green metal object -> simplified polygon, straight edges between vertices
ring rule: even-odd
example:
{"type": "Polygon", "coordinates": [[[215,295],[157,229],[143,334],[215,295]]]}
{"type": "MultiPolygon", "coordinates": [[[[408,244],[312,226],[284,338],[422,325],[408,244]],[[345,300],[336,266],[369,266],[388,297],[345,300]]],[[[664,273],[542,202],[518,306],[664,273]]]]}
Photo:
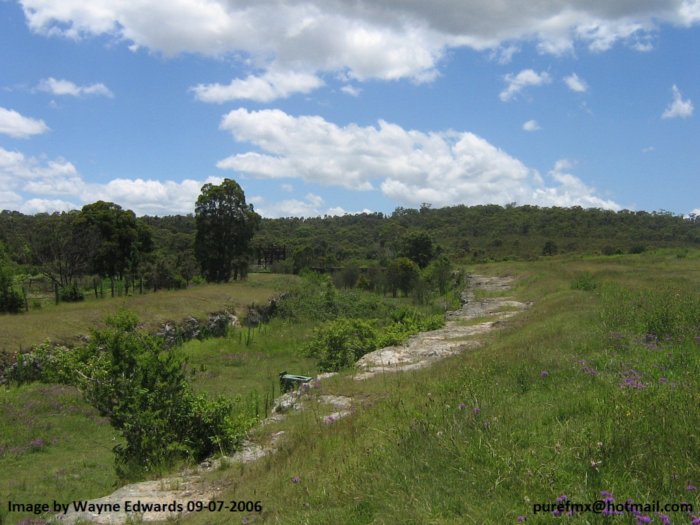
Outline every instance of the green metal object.
{"type": "Polygon", "coordinates": [[[310,382],[312,379],[312,377],[290,374],[285,371],[279,374],[281,390],[284,392],[286,392],[295,388],[302,384],[310,382]]]}

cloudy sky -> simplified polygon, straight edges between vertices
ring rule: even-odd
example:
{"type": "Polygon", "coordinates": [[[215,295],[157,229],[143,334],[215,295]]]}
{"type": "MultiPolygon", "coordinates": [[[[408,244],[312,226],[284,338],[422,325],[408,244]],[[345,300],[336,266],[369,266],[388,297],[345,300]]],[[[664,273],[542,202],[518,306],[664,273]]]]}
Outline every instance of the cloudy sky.
{"type": "Polygon", "coordinates": [[[700,130],[695,105],[700,103],[700,0],[432,0],[0,0],[0,208],[32,213],[76,208],[103,198],[142,214],[191,213],[202,184],[234,177],[259,212],[267,217],[336,214],[366,210],[388,212],[399,206],[508,203],[670,211],[679,214],[700,210],[700,130]]]}

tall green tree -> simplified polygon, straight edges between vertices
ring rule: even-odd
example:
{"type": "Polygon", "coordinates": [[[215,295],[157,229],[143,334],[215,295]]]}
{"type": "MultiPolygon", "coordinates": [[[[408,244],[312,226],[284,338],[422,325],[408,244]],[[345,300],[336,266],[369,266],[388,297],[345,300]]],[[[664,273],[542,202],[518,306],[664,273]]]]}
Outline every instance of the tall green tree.
{"type": "Polygon", "coordinates": [[[97,202],[83,206],[76,224],[81,236],[95,239],[95,245],[90,257],[92,270],[100,276],[113,278],[136,272],[143,255],[152,250],[152,241],[150,232],[146,226],[138,221],[133,211],[129,210],[123,210],[118,204],[102,201],[97,202]]]}
{"type": "Polygon", "coordinates": [[[43,273],[53,282],[62,288],[72,285],[77,277],[86,273],[91,255],[96,248],[97,236],[84,234],[76,226],[81,214],[75,210],[67,213],[39,214],[34,217],[34,226],[30,233],[30,243],[35,262],[43,273]]]}
{"type": "Polygon", "coordinates": [[[252,204],[247,204],[243,190],[234,180],[226,179],[219,185],[207,184],[203,186],[195,208],[196,235],[195,240],[195,255],[200,264],[203,276],[210,282],[225,282],[232,278],[235,280],[245,275],[251,249],[250,242],[260,223],[260,216],[255,212],[252,204]]]}
{"type": "Polygon", "coordinates": [[[403,240],[403,249],[402,254],[410,259],[414,262],[422,269],[426,267],[434,257],[435,252],[431,236],[425,231],[414,231],[407,234],[403,240]]]}

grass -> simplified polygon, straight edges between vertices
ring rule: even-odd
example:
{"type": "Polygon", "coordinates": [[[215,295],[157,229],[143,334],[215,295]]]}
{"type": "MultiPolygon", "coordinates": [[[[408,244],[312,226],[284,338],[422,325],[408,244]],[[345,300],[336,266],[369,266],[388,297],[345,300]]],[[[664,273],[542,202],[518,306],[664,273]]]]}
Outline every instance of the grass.
{"type": "Polygon", "coordinates": [[[31,384],[13,388],[0,388],[0,491],[5,501],[0,510],[0,524],[6,517],[7,501],[45,503],[59,498],[63,502],[100,496],[113,489],[117,481],[114,470],[111,448],[118,443],[118,437],[105,418],[100,417],[96,410],[84,403],[79,392],[75,388],[58,385],[31,384]]]}
{"type": "MultiPolygon", "coordinates": [[[[210,474],[212,482],[226,487],[221,498],[262,500],[264,511],[244,516],[252,523],[308,524],[412,524],[515,523],[521,515],[531,524],[557,521],[549,512],[533,514],[533,504],[552,503],[564,494],[573,502],[592,503],[608,490],[619,504],[632,497],[636,502],[691,503],[700,510],[700,501],[692,486],[700,484],[700,345],[682,333],[700,329],[700,318],[678,314],[698,305],[700,296],[699,254],[695,251],[682,258],[664,252],[614,258],[556,259],[524,264],[510,263],[487,265],[478,271],[518,276],[513,294],[521,300],[534,300],[534,307],[508,321],[504,329],[491,335],[486,345],[422,371],[381,376],[360,384],[343,375],[321,385],[324,393],[353,396],[358,406],[353,417],[326,426],[317,413],[303,412],[264,432],[286,429],[288,438],[275,455],[253,464],[210,474]],[[674,339],[651,344],[640,330],[640,319],[668,327],[674,339]],[[599,284],[591,290],[571,286],[585,271],[599,284]],[[678,294],[679,309],[668,302],[668,290],[678,294]]],[[[634,515],[606,518],[589,512],[566,518],[566,523],[636,523],[634,515]]],[[[185,516],[182,523],[230,523],[230,516],[212,514],[185,516]]],[[[669,512],[672,523],[691,523],[690,515],[669,512]]],[[[656,513],[648,513],[655,524],[662,521],[656,513]]]]}
{"type": "MultiPolygon", "coordinates": [[[[420,371],[381,375],[364,382],[353,381],[349,371],[324,382],[315,394],[349,395],[354,401],[354,415],[331,424],[323,423],[324,410],[316,406],[253,433],[261,443],[277,430],[287,431],[278,452],[248,465],[231,465],[207,474],[209,482],[222,489],[219,499],[262,501],[261,513],[204,513],[182,517],[178,522],[200,524],[233,523],[310,524],[485,524],[516,523],[520,515],[530,523],[556,523],[551,513],[533,513],[533,504],[551,503],[564,494],[573,502],[592,503],[606,490],[614,494],[617,503],[633,498],[636,502],[691,502],[700,511],[699,493],[688,488],[700,484],[700,347],[694,337],[699,334],[700,251],[678,255],[671,250],[616,257],[550,258],[535,262],[490,264],[472,268],[475,272],[517,277],[511,295],[522,301],[534,301],[530,309],[506,321],[502,329],[489,335],[484,345],[420,371]],[[647,338],[649,328],[671,337],[647,338]]],[[[297,353],[312,330],[312,323],[277,320],[258,332],[237,331],[225,340],[195,341],[184,345],[198,390],[230,396],[255,394],[262,406],[281,369],[313,376],[315,364],[297,353]]],[[[565,520],[569,523],[636,523],[631,515],[610,518],[581,512],[565,520]]],[[[38,386],[29,386],[4,406],[12,407],[38,386]]],[[[672,523],[691,523],[688,514],[669,512],[672,523]]],[[[56,484],[43,490],[43,500],[63,490],[56,484]]],[[[34,432],[14,439],[26,447],[34,432]]]]}
{"type": "Polygon", "coordinates": [[[267,301],[273,295],[287,288],[294,276],[263,274],[251,274],[247,280],[220,285],[200,285],[185,290],[167,291],[122,297],[97,299],[87,295],[85,302],[50,305],[21,314],[0,314],[0,352],[14,352],[48,340],[69,344],[75,343],[79,335],[88,335],[91,329],[104,327],[105,318],[124,308],[135,311],[147,329],[154,330],[162,323],[169,320],[178,321],[186,316],[202,317],[209,313],[227,307],[239,314],[244,312],[246,306],[254,302],[259,303],[267,301]]]}

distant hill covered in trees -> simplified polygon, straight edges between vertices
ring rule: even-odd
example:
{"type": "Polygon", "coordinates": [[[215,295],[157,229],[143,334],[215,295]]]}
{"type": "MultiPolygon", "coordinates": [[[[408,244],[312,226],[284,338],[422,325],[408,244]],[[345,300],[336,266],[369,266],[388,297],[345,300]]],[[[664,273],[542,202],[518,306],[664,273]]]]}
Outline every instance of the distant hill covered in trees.
{"type": "MultiPolygon", "coordinates": [[[[700,247],[700,221],[688,219],[668,212],[618,211],[595,209],[500,205],[456,206],[434,209],[426,205],[418,209],[398,208],[390,215],[379,213],[303,218],[263,219],[252,241],[254,249],[271,245],[286,246],[287,261],[299,270],[306,266],[315,267],[343,265],[349,261],[368,264],[392,258],[401,252],[404,237],[414,231],[426,232],[437,249],[454,260],[465,262],[509,258],[529,258],[558,253],[607,254],[635,252],[656,247],[700,247]]],[[[15,264],[30,268],[41,264],[41,250],[52,236],[47,223],[55,223],[59,233],[67,215],[78,212],[29,215],[14,211],[1,211],[0,216],[0,241],[5,256],[15,264]]],[[[151,264],[163,261],[176,269],[184,269],[189,278],[198,273],[193,253],[196,228],[194,215],[159,217],[138,217],[135,222],[150,233],[152,247],[148,251],[151,264]]]]}
{"type": "MultiPolygon", "coordinates": [[[[560,254],[598,254],[638,253],[658,247],[700,247],[700,220],[678,216],[668,212],[624,211],[508,205],[455,206],[436,209],[424,204],[420,209],[397,208],[391,215],[376,213],[310,218],[257,219],[254,235],[245,252],[233,260],[234,275],[261,268],[276,272],[296,273],[308,269],[334,272],[343,285],[363,285],[386,292],[387,279],[403,272],[443,273],[447,265],[509,259],[529,259],[560,254]]],[[[82,294],[94,289],[94,294],[123,293],[164,288],[181,288],[208,277],[196,255],[197,218],[193,216],[138,217],[115,204],[99,201],[72,212],[27,215],[14,211],[0,211],[0,311],[15,311],[26,303],[27,284],[43,278],[47,290],[64,300],[82,300],[82,294]]],[[[216,252],[218,240],[210,248],[216,252]]]]}

